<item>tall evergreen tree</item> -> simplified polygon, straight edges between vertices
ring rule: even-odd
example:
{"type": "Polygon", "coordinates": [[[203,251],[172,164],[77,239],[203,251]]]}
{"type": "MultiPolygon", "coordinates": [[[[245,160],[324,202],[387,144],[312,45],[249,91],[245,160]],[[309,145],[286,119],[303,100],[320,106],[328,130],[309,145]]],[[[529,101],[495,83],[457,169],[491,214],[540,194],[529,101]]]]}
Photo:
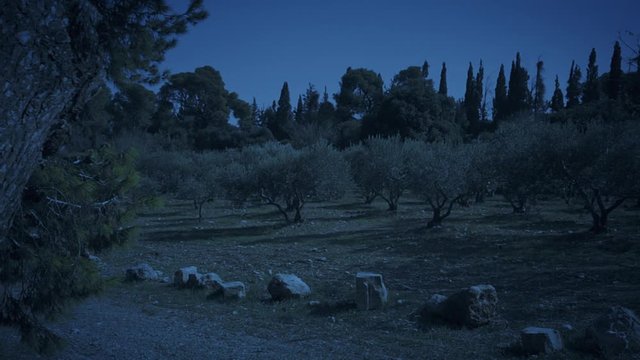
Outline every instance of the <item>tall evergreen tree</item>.
{"type": "Polygon", "coordinates": [[[554,112],[558,112],[564,109],[564,96],[560,87],[560,83],[557,75],[556,74],[555,83],[555,89],[552,97],[550,106],[552,111],[554,112]]]}
{"type": "Polygon", "coordinates": [[[296,123],[300,124],[304,121],[304,117],[305,111],[302,99],[302,96],[299,95],[296,108],[295,111],[295,116],[294,118],[296,123]]]}
{"type": "Polygon", "coordinates": [[[277,103],[277,107],[273,106],[271,107],[275,109],[275,113],[271,116],[267,118],[267,126],[273,135],[278,140],[284,140],[291,139],[291,135],[293,119],[292,108],[290,101],[290,95],[288,83],[284,82],[281,90],[280,97],[277,103]]]}
{"type": "Polygon", "coordinates": [[[521,112],[530,110],[531,106],[531,94],[528,87],[529,77],[527,70],[522,67],[520,53],[518,52],[516,56],[516,60],[512,64],[511,75],[509,81],[509,87],[507,96],[508,98],[508,114],[511,115],[521,112]]]}
{"type": "Polygon", "coordinates": [[[475,106],[477,107],[479,114],[479,118],[482,122],[487,120],[486,105],[484,101],[484,87],[483,83],[484,79],[484,68],[482,60],[480,60],[479,68],[476,75],[475,84],[475,106]]]}
{"type": "Polygon", "coordinates": [[[622,70],[621,66],[622,60],[620,43],[616,41],[614,48],[610,66],[609,78],[607,86],[608,94],[609,98],[614,100],[620,98],[621,89],[622,85],[622,70]]]}
{"type": "Polygon", "coordinates": [[[546,105],[545,100],[545,94],[546,90],[542,74],[544,70],[544,64],[542,60],[539,60],[536,65],[536,78],[534,87],[534,91],[533,108],[535,113],[544,113],[546,105]]]}
{"type": "Polygon", "coordinates": [[[465,96],[464,99],[464,104],[468,125],[468,132],[472,134],[477,134],[479,127],[480,114],[479,113],[478,107],[476,82],[474,78],[474,72],[472,63],[469,63],[467,75],[465,96]]]}
{"type": "Polygon", "coordinates": [[[447,63],[443,62],[442,67],[440,78],[439,86],[439,90],[438,93],[445,96],[448,96],[447,79],[446,75],[447,73],[446,64],[447,63]]]}
{"type": "Polygon", "coordinates": [[[504,68],[504,64],[500,66],[499,74],[497,79],[494,97],[493,102],[493,121],[496,122],[500,120],[505,118],[508,112],[507,108],[508,104],[507,91],[506,78],[504,68]]]}
{"type": "Polygon", "coordinates": [[[312,123],[316,121],[319,110],[320,103],[319,102],[320,95],[313,85],[310,83],[303,97],[304,121],[307,123],[312,123]]]}
{"type": "Polygon", "coordinates": [[[422,66],[422,74],[425,79],[428,78],[429,74],[429,68],[430,66],[428,62],[426,61],[425,60],[422,66]]]}
{"type": "Polygon", "coordinates": [[[567,108],[574,108],[580,104],[581,86],[580,82],[581,78],[581,71],[579,66],[575,64],[575,61],[573,61],[571,67],[569,77],[567,82],[566,95],[567,100],[566,105],[567,108]]]}
{"type": "Polygon", "coordinates": [[[330,102],[329,97],[326,86],[325,85],[322,101],[319,105],[318,112],[318,122],[321,124],[332,124],[335,120],[335,109],[334,105],[330,102]]]}
{"type": "Polygon", "coordinates": [[[598,75],[598,67],[596,64],[596,51],[593,47],[589,56],[589,60],[587,68],[586,80],[584,86],[584,90],[582,99],[583,103],[597,102],[600,98],[600,87],[598,75]]]}

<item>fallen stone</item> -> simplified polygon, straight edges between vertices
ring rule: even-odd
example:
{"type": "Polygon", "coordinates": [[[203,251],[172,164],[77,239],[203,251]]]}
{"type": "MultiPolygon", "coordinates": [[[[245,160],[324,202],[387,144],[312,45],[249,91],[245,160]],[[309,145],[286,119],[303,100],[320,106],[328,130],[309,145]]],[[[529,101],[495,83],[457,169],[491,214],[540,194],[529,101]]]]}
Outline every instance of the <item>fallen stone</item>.
{"type": "Polygon", "coordinates": [[[428,322],[433,322],[437,320],[443,320],[443,314],[442,316],[443,307],[443,303],[447,300],[446,296],[439,294],[434,294],[429,298],[420,311],[420,316],[423,321],[428,322]]]}
{"type": "Polygon", "coordinates": [[[200,281],[201,285],[209,290],[213,293],[220,292],[222,289],[222,285],[224,282],[218,274],[213,272],[211,272],[201,276],[200,281]]]}
{"type": "Polygon", "coordinates": [[[356,303],[359,310],[370,310],[382,308],[388,302],[388,292],[384,284],[382,275],[368,272],[358,272],[356,275],[356,303]]]}
{"type": "Polygon", "coordinates": [[[420,313],[423,320],[430,321],[437,320],[445,322],[455,326],[465,326],[471,328],[478,327],[489,323],[497,314],[497,305],[498,299],[496,291],[494,287],[490,285],[476,285],[453,294],[448,297],[437,294],[432,296],[423,307],[420,313]]]}
{"type": "Polygon", "coordinates": [[[279,301],[280,300],[291,299],[305,297],[311,294],[311,290],[309,286],[297,276],[292,274],[276,274],[268,285],[268,290],[273,300],[279,301]]]}
{"type": "Polygon", "coordinates": [[[531,327],[527,327],[521,331],[521,343],[523,352],[527,354],[545,354],[560,350],[563,348],[563,344],[560,333],[557,330],[549,328],[531,327]]]}
{"type": "Polygon", "coordinates": [[[246,288],[243,282],[236,281],[222,283],[221,287],[222,289],[222,294],[224,299],[241,299],[246,297],[246,288]]]}
{"type": "Polygon", "coordinates": [[[141,263],[133,267],[126,269],[125,274],[125,279],[128,281],[136,281],[153,280],[157,280],[160,278],[160,274],[152,268],[149,264],[145,263],[141,263]]]}
{"type": "Polygon", "coordinates": [[[625,353],[640,353],[640,321],[636,315],[632,310],[619,306],[614,306],[609,309],[607,313],[597,318],[592,325],[587,328],[585,334],[586,346],[599,352],[606,357],[616,356],[625,353]]]}
{"type": "Polygon", "coordinates": [[[202,285],[202,279],[203,275],[197,272],[197,267],[193,266],[182,268],[175,272],[174,277],[174,285],[180,288],[190,288],[197,287],[202,285]]]}

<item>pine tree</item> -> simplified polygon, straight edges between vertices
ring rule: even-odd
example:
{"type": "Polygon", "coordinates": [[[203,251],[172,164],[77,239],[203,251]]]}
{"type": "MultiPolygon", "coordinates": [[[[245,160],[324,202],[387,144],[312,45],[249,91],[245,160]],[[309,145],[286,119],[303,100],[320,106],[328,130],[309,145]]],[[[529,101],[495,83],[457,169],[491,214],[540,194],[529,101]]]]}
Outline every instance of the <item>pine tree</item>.
{"type": "Polygon", "coordinates": [[[567,108],[574,108],[580,104],[581,86],[580,82],[581,78],[581,71],[579,66],[575,64],[575,61],[573,61],[571,67],[569,77],[567,82],[566,95],[567,100],[566,105],[567,108]]]}
{"type": "Polygon", "coordinates": [[[583,103],[597,102],[600,98],[600,86],[598,76],[598,67],[596,64],[596,52],[594,47],[590,53],[588,65],[587,69],[586,80],[584,86],[584,91],[582,99],[583,103]]]}
{"type": "Polygon", "coordinates": [[[290,95],[288,83],[284,82],[277,105],[274,118],[268,125],[269,129],[277,140],[284,140],[292,138],[290,133],[292,126],[293,119],[292,108],[290,101],[290,95]]]}
{"type": "Polygon", "coordinates": [[[479,127],[479,115],[477,99],[476,86],[474,76],[473,66],[470,62],[467,75],[466,88],[464,100],[464,105],[467,118],[468,126],[468,132],[472,134],[477,134],[479,127]]]}
{"type": "Polygon", "coordinates": [[[560,87],[560,83],[557,75],[556,74],[555,83],[555,89],[551,100],[551,104],[550,106],[552,111],[554,112],[558,112],[564,109],[564,96],[560,87]]]}
{"type": "Polygon", "coordinates": [[[445,62],[443,62],[442,67],[440,79],[439,88],[438,93],[444,96],[448,96],[447,80],[446,75],[447,71],[445,62]]]}
{"type": "Polygon", "coordinates": [[[615,42],[613,54],[611,60],[609,76],[608,85],[608,94],[609,98],[615,100],[620,98],[621,89],[622,81],[622,70],[621,66],[622,60],[620,43],[617,41],[615,42]]]}
{"type": "Polygon", "coordinates": [[[496,122],[500,120],[505,118],[508,112],[507,108],[508,104],[506,81],[505,73],[504,68],[504,64],[500,66],[499,74],[497,79],[494,97],[493,104],[493,121],[496,122]]]}
{"type": "Polygon", "coordinates": [[[545,94],[546,90],[543,79],[542,75],[544,68],[544,64],[542,60],[539,60],[536,65],[536,78],[535,82],[534,91],[533,108],[535,113],[543,113],[545,110],[545,94]]]}

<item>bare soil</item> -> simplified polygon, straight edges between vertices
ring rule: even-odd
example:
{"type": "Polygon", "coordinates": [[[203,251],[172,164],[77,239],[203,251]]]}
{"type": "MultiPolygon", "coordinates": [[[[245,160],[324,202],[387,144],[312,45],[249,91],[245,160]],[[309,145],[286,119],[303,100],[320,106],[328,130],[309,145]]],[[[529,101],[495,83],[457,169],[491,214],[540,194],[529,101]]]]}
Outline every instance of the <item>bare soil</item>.
{"type": "MultiPolygon", "coordinates": [[[[150,209],[139,216],[140,240],[128,246],[101,255],[108,284],[104,292],[72,306],[68,312],[49,325],[69,343],[51,359],[391,359],[505,359],[521,357],[514,348],[520,329],[530,325],[558,328],[569,346],[548,359],[580,359],[593,357],[571,345],[589,323],[611,305],[622,305],[640,313],[640,211],[624,207],[612,213],[610,232],[595,236],[587,232],[590,217],[580,209],[557,201],[542,202],[527,215],[513,215],[508,205],[496,198],[481,204],[455,210],[439,229],[426,229],[429,213],[422,203],[405,199],[396,213],[387,212],[382,202],[366,206],[354,199],[333,203],[313,203],[304,208],[305,223],[285,226],[281,217],[269,207],[233,209],[223,202],[208,205],[201,223],[190,201],[174,201],[159,209],[150,209]],[[421,325],[416,314],[423,302],[435,293],[448,295],[460,289],[477,284],[492,284],[498,291],[501,317],[490,325],[473,330],[421,325]],[[159,282],[127,283],[122,281],[125,268],[144,261],[169,276],[180,267],[195,265],[202,272],[217,272],[225,281],[240,280],[248,286],[248,298],[233,303],[206,299],[205,291],[179,290],[159,282]],[[364,312],[345,307],[314,314],[307,305],[308,301],[352,301],[357,271],[381,272],[390,293],[389,305],[383,310],[364,312]],[[313,294],[308,300],[270,302],[266,287],[273,273],[295,273],[311,286],[313,294]]],[[[42,358],[19,343],[16,331],[0,328],[0,356],[10,359],[42,358]]]]}

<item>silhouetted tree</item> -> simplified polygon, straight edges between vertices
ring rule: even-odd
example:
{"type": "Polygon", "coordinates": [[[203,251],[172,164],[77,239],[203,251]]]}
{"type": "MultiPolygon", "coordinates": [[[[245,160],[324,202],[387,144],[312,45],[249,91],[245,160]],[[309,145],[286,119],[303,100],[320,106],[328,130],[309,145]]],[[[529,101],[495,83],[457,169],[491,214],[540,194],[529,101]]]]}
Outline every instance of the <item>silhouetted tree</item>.
{"type": "Polygon", "coordinates": [[[527,70],[522,67],[520,54],[519,51],[516,55],[516,60],[512,63],[512,67],[509,82],[508,95],[507,93],[508,103],[508,114],[511,115],[521,112],[528,112],[531,108],[531,95],[528,87],[529,77],[527,70]]]}
{"type": "Polygon", "coordinates": [[[466,130],[470,134],[474,136],[478,134],[480,126],[479,122],[480,120],[478,96],[476,82],[472,63],[469,63],[469,66],[467,74],[466,87],[464,99],[464,104],[468,126],[466,130]]]}
{"type": "Polygon", "coordinates": [[[295,117],[294,117],[296,124],[300,124],[304,121],[304,117],[305,111],[301,95],[299,95],[296,108],[294,114],[295,112],[295,117]]]}
{"type": "Polygon", "coordinates": [[[555,86],[554,93],[553,93],[550,105],[552,111],[554,112],[558,112],[564,109],[564,96],[560,87],[560,83],[557,75],[556,74],[555,82],[555,86]]]}
{"type": "Polygon", "coordinates": [[[566,97],[567,100],[566,105],[567,109],[576,107],[576,106],[580,105],[581,85],[580,81],[581,79],[581,71],[578,65],[577,66],[573,60],[570,70],[568,81],[567,80],[566,97]]]}
{"type": "Polygon", "coordinates": [[[438,94],[445,96],[448,96],[447,79],[447,71],[446,64],[447,63],[443,62],[442,67],[440,78],[438,94]]]}
{"type": "Polygon", "coordinates": [[[609,75],[607,87],[608,93],[609,98],[616,100],[620,98],[622,87],[622,71],[621,64],[622,62],[621,49],[620,45],[618,41],[616,41],[611,59],[609,75]]]}
{"type": "Polygon", "coordinates": [[[506,79],[504,69],[504,65],[501,65],[500,68],[499,73],[496,84],[494,97],[493,102],[493,120],[496,125],[499,120],[505,119],[508,114],[508,103],[507,90],[506,79]]]}
{"type": "Polygon", "coordinates": [[[348,68],[346,72],[341,79],[339,93],[335,95],[337,117],[340,121],[344,121],[358,119],[362,119],[368,115],[372,115],[376,107],[379,106],[383,99],[383,82],[381,77],[373,71],[366,69],[354,69],[348,68]]]}
{"type": "Polygon", "coordinates": [[[596,102],[600,99],[600,86],[598,74],[598,67],[596,63],[596,51],[594,47],[590,52],[589,59],[587,68],[586,79],[584,86],[584,90],[582,100],[583,103],[587,103],[596,102]]]}
{"type": "Polygon", "coordinates": [[[536,78],[535,80],[534,91],[533,108],[535,113],[543,113],[546,109],[545,94],[546,90],[542,74],[544,69],[544,64],[542,60],[539,60],[536,65],[536,78]]]}

